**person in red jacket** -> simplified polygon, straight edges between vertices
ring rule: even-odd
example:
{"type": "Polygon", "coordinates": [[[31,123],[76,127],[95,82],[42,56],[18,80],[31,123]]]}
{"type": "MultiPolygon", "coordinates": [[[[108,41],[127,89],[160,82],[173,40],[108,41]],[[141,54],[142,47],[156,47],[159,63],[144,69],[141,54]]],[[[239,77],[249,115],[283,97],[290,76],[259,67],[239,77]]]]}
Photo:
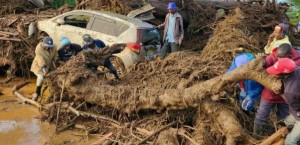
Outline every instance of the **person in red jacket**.
{"type": "MultiPolygon", "coordinates": [[[[289,108],[285,101],[282,97],[266,87],[262,92],[261,99],[258,111],[257,111],[254,122],[254,128],[253,132],[256,137],[258,138],[262,136],[266,136],[271,134],[273,133],[272,128],[272,127],[269,123],[269,118],[271,110],[275,107],[277,112],[276,111],[277,120],[280,120],[286,118],[289,114],[289,108]]],[[[300,66],[300,54],[287,43],[283,43],[277,48],[273,49],[272,53],[267,56],[265,60],[265,66],[263,67],[267,68],[275,64],[279,58],[289,58],[296,62],[296,66],[300,66]]]]}

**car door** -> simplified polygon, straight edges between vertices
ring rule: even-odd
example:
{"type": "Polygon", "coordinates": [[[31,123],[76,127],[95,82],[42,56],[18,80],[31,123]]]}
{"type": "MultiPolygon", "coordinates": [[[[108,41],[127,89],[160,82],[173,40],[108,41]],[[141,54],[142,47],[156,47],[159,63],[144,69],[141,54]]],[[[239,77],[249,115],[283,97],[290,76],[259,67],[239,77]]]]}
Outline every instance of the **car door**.
{"type": "Polygon", "coordinates": [[[94,17],[92,21],[90,26],[88,28],[87,33],[91,35],[93,38],[102,40],[106,45],[110,45],[115,43],[117,39],[116,26],[116,21],[107,17],[102,16],[98,15],[94,15],[94,17]]]}
{"type": "Polygon", "coordinates": [[[55,36],[54,40],[60,47],[59,38],[63,36],[68,37],[71,41],[72,43],[76,43],[80,45],[82,45],[83,39],[82,41],[82,36],[87,33],[87,27],[92,20],[92,14],[88,13],[79,12],[77,13],[71,13],[58,18],[58,19],[62,19],[64,22],[64,24],[62,25],[57,25],[55,28],[55,36]]]}

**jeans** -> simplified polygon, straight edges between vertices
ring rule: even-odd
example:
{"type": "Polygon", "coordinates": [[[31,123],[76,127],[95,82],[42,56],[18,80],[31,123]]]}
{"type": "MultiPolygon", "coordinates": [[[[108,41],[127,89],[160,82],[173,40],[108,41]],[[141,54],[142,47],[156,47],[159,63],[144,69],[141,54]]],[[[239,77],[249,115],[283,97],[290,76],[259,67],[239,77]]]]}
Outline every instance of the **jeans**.
{"type": "Polygon", "coordinates": [[[294,126],[292,130],[287,136],[285,141],[285,145],[297,145],[297,142],[300,141],[300,121],[295,119],[295,118],[292,114],[288,116],[284,121],[287,126],[294,126]]]}
{"type": "Polygon", "coordinates": [[[106,59],[104,63],[104,67],[108,68],[111,73],[113,73],[116,78],[120,78],[119,77],[117,73],[117,71],[111,62],[109,58],[107,59],[106,59]]]}
{"type": "Polygon", "coordinates": [[[276,117],[277,115],[277,120],[280,120],[286,118],[289,114],[289,108],[288,104],[284,103],[270,103],[266,101],[262,98],[261,99],[260,104],[257,112],[255,118],[254,123],[257,124],[264,125],[268,125],[269,117],[272,109],[276,106],[277,108],[276,117]]]}
{"type": "Polygon", "coordinates": [[[179,51],[179,45],[174,42],[171,42],[165,41],[161,49],[161,58],[165,58],[168,51],[169,53],[170,49],[171,47],[171,52],[175,52],[179,51]]]}

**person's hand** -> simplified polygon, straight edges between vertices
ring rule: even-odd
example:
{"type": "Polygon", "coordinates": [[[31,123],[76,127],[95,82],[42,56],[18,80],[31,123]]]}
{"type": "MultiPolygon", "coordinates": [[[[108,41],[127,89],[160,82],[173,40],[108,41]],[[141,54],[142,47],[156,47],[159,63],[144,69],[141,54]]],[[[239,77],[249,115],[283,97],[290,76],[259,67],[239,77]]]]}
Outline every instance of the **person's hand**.
{"type": "Polygon", "coordinates": [[[276,94],[279,94],[281,90],[281,88],[278,84],[278,86],[272,86],[271,90],[276,94]]]}
{"type": "Polygon", "coordinates": [[[157,29],[159,27],[155,25],[151,25],[153,26],[153,28],[157,29]]]}
{"type": "Polygon", "coordinates": [[[275,34],[273,32],[269,37],[269,42],[272,42],[274,40],[275,36],[275,34]]]}
{"type": "Polygon", "coordinates": [[[262,53],[258,53],[256,56],[259,58],[267,57],[266,56],[266,54],[262,53]]]}

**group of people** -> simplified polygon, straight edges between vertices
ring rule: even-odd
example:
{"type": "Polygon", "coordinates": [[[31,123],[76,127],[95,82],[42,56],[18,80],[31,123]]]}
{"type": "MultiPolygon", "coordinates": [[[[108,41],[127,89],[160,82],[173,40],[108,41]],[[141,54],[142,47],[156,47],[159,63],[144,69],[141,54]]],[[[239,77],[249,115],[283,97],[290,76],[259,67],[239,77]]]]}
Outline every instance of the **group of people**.
{"type": "MultiPolygon", "coordinates": [[[[255,115],[253,131],[254,135],[258,138],[272,134],[274,131],[273,126],[269,122],[270,115],[272,110],[276,111],[276,116],[279,124],[293,127],[292,131],[288,135],[285,141],[285,145],[296,145],[300,140],[300,90],[299,92],[300,84],[300,52],[298,52],[292,47],[287,34],[289,26],[286,22],[275,26],[274,32],[269,37],[267,44],[264,48],[265,53],[267,56],[265,57],[264,66],[269,74],[274,75],[283,81],[283,91],[280,92],[281,88],[274,87],[270,89],[269,88],[265,88],[260,84],[252,80],[246,80],[238,83],[240,90],[239,99],[242,109],[246,112],[252,111],[256,113],[255,115]],[[258,109],[255,107],[255,103],[260,98],[258,109]]],[[[227,72],[231,71],[238,67],[243,65],[254,59],[254,55],[250,53],[241,53],[234,58],[230,67],[227,72]]],[[[264,57],[261,53],[258,57],[264,57]]]]}
{"type": "MultiPolygon", "coordinates": [[[[60,38],[60,42],[61,48],[57,49],[56,45],[53,43],[53,39],[50,37],[45,37],[42,42],[40,42],[37,46],[35,50],[35,57],[32,63],[31,67],[31,71],[36,75],[37,79],[36,84],[36,88],[35,93],[34,93],[32,98],[33,100],[37,100],[41,95],[41,90],[45,77],[49,71],[52,71],[56,69],[56,65],[62,64],[69,60],[71,57],[76,55],[81,51],[95,50],[99,50],[105,47],[106,46],[104,42],[98,39],[93,39],[90,35],[86,34],[84,35],[83,36],[83,47],[78,44],[73,43],[66,37],[62,37],[60,38]]],[[[111,73],[113,73],[116,79],[119,79],[119,77],[116,70],[112,64],[109,58],[107,58],[104,63],[104,67],[108,68],[111,73]]]]}

